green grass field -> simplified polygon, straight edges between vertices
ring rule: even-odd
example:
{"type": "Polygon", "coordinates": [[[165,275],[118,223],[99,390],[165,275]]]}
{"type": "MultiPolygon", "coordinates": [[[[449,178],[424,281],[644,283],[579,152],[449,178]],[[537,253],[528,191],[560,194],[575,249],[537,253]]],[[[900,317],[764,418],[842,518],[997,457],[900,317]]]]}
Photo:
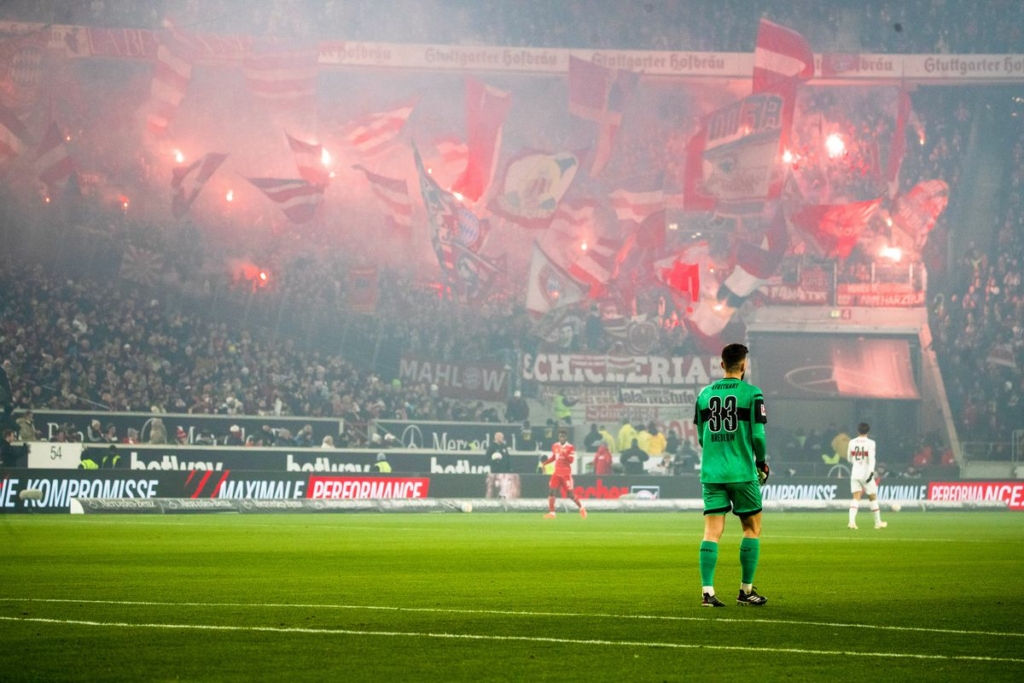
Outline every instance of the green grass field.
{"type": "Polygon", "coordinates": [[[1012,513],[889,513],[890,528],[876,531],[862,510],[860,531],[847,530],[845,513],[774,513],[766,516],[757,586],[770,600],[765,608],[736,607],[733,598],[739,582],[738,523],[731,519],[721,546],[716,586],[728,607],[714,610],[699,607],[697,554],[703,523],[699,513],[592,513],[586,521],[565,512],[552,522],[536,514],[392,514],[161,516],[7,516],[0,519],[3,559],[0,577],[0,681],[511,681],[928,680],[1020,681],[1024,676],[1024,515],[1012,513]]]}

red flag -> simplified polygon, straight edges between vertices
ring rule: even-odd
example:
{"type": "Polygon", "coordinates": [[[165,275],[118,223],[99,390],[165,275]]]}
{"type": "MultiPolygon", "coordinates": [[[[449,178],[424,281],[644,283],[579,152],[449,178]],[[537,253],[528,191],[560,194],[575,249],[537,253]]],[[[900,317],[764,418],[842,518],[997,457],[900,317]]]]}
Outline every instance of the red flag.
{"type": "Polygon", "coordinates": [[[250,178],[246,179],[261,191],[270,199],[280,205],[287,218],[294,223],[306,223],[314,217],[316,209],[324,193],[324,186],[312,184],[302,179],[250,178]]]}
{"type": "Polygon", "coordinates": [[[350,309],[354,312],[369,314],[376,312],[377,304],[379,297],[379,274],[376,267],[358,268],[350,269],[347,274],[348,284],[348,294],[347,298],[350,309]]]}
{"type": "Polygon", "coordinates": [[[906,124],[912,114],[912,103],[908,92],[901,86],[898,95],[898,110],[895,129],[889,151],[885,175],[888,183],[889,197],[894,197],[899,189],[899,174],[906,148],[906,124]]]}
{"type": "Polygon", "coordinates": [[[466,169],[450,189],[473,204],[484,195],[492,180],[500,152],[503,125],[511,104],[511,93],[487,85],[469,76],[466,80],[466,116],[468,157],[466,169]]]}
{"type": "Polygon", "coordinates": [[[626,101],[635,89],[639,80],[639,75],[633,72],[607,68],[570,56],[569,65],[569,110],[574,116],[595,122],[598,128],[598,134],[594,157],[590,172],[592,177],[600,173],[609,161],[618,129],[621,123],[626,101]]]}
{"type": "Polygon", "coordinates": [[[74,163],[69,154],[65,143],[65,139],[56,123],[51,122],[39,147],[38,155],[35,164],[40,180],[44,182],[51,191],[55,188],[64,186],[74,169],[74,163]]]}
{"type": "Polygon", "coordinates": [[[350,122],[341,129],[340,134],[347,144],[360,156],[365,159],[377,156],[392,148],[415,106],[415,101],[411,101],[393,109],[368,115],[350,122]]]}
{"type": "Polygon", "coordinates": [[[165,134],[187,90],[191,77],[192,65],[196,52],[196,45],[190,37],[175,28],[170,28],[156,34],[158,43],[152,81],[150,91],[150,109],[147,120],[147,129],[154,135],[160,136],[165,134]]]}
{"type": "Polygon", "coordinates": [[[412,223],[411,219],[412,209],[406,181],[401,179],[388,178],[374,173],[361,166],[354,167],[362,171],[370,183],[371,188],[379,207],[385,218],[385,222],[390,234],[402,234],[407,237],[411,231],[412,223]]]}
{"type": "Polygon", "coordinates": [[[852,251],[863,229],[874,215],[882,200],[877,199],[841,205],[808,205],[791,217],[793,225],[809,236],[827,258],[847,258],[852,251]]]}
{"type": "Polygon", "coordinates": [[[814,76],[814,56],[806,39],[799,33],[761,18],[755,47],[753,79],[753,92],[757,93],[773,87],[780,82],[792,80],[805,81],[814,76]]]}
{"type": "Polygon", "coordinates": [[[330,180],[328,171],[324,166],[322,158],[322,145],[304,142],[293,137],[286,133],[286,137],[295,158],[300,177],[314,185],[328,185],[330,180]]]}
{"type": "Polygon", "coordinates": [[[209,153],[200,159],[185,167],[175,168],[172,173],[172,188],[175,192],[172,202],[172,213],[175,218],[179,218],[185,214],[199,194],[207,181],[227,157],[227,154],[215,153],[209,153]]]}
{"type": "Polygon", "coordinates": [[[9,109],[0,104],[0,161],[10,158],[21,156],[24,152],[28,143],[28,132],[24,125],[16,115],[9,109]]]}
{"type": "Polygon", "coordinates": [[[709,253],[709,247],[707,242],[698,242],[667,258],[654,262],[654,271],[657,278],[672,289],[673,296],[689,295],[689,303],[700,301],[700,276],[702,263],[709,253]]]}
{"type": "Polygon", "coordinates": [[[255,99],[270,104],[279,109],[294,109],[311,108],[315,99],[319,54],[318,46],[268,40],[253,41],[244,61],[243,70],[249,91],[255,99]]]}

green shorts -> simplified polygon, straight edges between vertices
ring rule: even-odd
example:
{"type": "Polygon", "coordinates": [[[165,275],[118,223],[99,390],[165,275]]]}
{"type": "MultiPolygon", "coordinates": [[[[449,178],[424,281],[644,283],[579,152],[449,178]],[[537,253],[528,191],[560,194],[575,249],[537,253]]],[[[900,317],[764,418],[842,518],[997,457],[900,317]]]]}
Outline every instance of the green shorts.
{"type": "Polygon", "coordinates": [[[761,487],[757,481],[730,483],[702,483],[704,510],[704,515],[726,514],[731,510],[737,516],[743,518],[762,512],[762,504],[761,487]]]}

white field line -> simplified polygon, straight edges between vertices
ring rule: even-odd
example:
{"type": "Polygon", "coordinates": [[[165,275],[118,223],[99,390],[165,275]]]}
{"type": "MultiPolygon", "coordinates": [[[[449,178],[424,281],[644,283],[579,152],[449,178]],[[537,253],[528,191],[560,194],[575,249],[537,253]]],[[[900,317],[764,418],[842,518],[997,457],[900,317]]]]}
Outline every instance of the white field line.
{"type": "Polygon", "coordinates": [[[695,621],[713,623],[762,624],[864,629],[890,631],[908,631],[954,635],[1024,638],[1024,632],[1009,632],[970,630],[832,622],[751,618],[745,619],[722,617],[707,618],[666,615],[652,615],[597,613],[547,612],[510,610],[493,610],[365,605],[313,604],[282,603],[178,602],[29,598],[0,597],[0,602],[24,602],[155,607],[195,607],[228,608],[357,610],[394,612],[513,616],[528,617],[613,619],[618,620],[675,621],[695,621]]]}
{"type": "Polygon", "coordinates": [[[533,636],[521,636],[385,631],[373,631],[342,629],[322,629],[246,626],[110,622],[58,619],[6,617],[0,616],[0,621],[46,624],[97,627],[238,632],[259,632],[327,636],[331,635],[392,637],[564,644],[697,650],[716,650],[824,656],[850,656],[895,659],[905,659],[1024,664],[1024,659],[981,656],[823,650],[792,648],[775,648],[663,642],[616,641],[597,639],[579,639],[533,636]]]}

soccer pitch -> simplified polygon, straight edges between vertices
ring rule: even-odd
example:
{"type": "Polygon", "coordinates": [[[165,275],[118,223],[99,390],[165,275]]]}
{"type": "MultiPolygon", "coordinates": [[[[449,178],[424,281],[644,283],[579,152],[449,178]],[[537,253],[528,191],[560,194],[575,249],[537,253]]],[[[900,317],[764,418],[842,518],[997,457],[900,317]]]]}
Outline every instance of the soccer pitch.
{"type": "Polygon", "coordinates": [[[0,577],[0,679],[7,681],[515,681],[854,680],[1019,681],[1024,670],[1024,515],[1013,513],[889,513],[889,528],[875,531],[865,509],[858,532],[846,529],[846,513],[766,513],[757,587],[770,601],[764,608],[738,607],[734,601],[739,579],[739,524],[731,519],[722,540],[716,585],[726,609],[701,608],[697,560],[703,522],[699,513],[592,513],[586,521],[564,511],[553,522],[535,514],[381,514],[142,516],[6,516],[0,522],[4,560],[0,577]]]}

